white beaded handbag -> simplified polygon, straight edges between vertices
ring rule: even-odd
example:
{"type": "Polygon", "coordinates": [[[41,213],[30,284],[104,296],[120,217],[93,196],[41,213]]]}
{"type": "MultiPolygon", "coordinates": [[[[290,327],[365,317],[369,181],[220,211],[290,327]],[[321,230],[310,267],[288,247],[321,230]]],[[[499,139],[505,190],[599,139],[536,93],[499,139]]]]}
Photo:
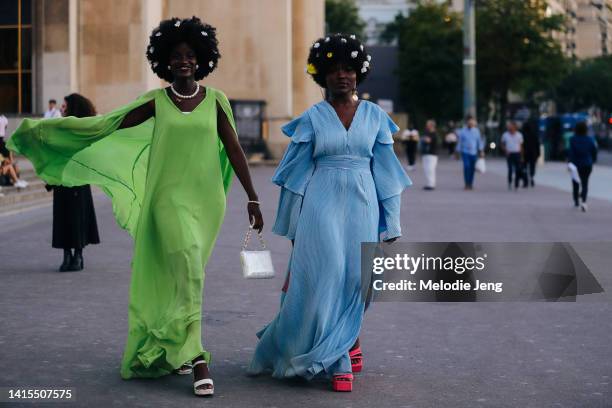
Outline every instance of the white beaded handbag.
{"type": "Polygon", "coordinates": [[[250,226],[246,233],[242,248],[240,253],[241,265],[242,263],[243,276],[248,279],[257,279],[274,278],[274,270],[270,251],[266,249],[266,246],[262,235],[259,231],[258,234],[259,240],[262,250],[247,250],[253,228],[250,226]]]}

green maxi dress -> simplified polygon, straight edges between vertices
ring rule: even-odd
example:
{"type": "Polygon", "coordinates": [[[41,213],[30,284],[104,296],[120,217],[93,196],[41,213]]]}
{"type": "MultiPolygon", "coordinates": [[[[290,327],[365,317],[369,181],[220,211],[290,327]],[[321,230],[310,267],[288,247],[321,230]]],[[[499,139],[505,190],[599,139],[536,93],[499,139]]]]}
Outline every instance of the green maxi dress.
{"type": "Polygon", "coordinates": [[[49,184],[71,186],[86,184],[98,185],[111,197],[116,221],[131,234],[134,240],[129,309],[129,331],[121,368],[121,376],[125,378],[162,376],[199,355],[210,362],[210,354],[203,349],[201,339],[201,312],[204,275],[203,270],[211,253],[225,214],[226,195],[232,178],[232,169],[217,131],[217,102],[236,130],[229,102],[222,92],[208,87],[205,98],[191,113],[185,114],[171,101],[164,89],[151,90],[134,102],[105,115],[88,118],[67,117],[40,121],[25,119],[7,143],[10,149],[29,158],[39,176],[49,184]],[[136,127],[117,130],[125,115],[132,109],[154,99],[156,116],[136,127]]]}

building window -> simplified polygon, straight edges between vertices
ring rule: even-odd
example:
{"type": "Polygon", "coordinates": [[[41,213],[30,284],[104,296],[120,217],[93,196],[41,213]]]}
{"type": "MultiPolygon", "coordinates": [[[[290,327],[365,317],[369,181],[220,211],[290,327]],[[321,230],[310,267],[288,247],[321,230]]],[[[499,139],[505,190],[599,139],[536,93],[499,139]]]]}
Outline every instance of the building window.
{"type": "Polygon", "coordinates": [[[0,96],[0,113],[32,113],[32,0],[1,0],[0,5],[0,96]]]}

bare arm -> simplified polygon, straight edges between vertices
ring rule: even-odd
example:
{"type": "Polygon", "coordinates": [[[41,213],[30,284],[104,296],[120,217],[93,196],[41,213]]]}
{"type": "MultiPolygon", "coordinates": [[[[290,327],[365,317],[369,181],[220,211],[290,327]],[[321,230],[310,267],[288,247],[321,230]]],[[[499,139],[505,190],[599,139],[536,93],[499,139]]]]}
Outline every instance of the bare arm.
{"type": "MultiPolygon", "coordinates": [[[[253,186],[246,158],[244,153],[238,141],[237,136],[221,106],[217,103],[217,126],[219,136],[226,149],[228,158],[250,201],[257,201],[258,197],[253,186]]],[[[261,232],[264,224],[262,215],[260,211],[259,205],[250,202],[247,206],[249,217],[249,222],[254,222],[253,228],[261,232]]]]}
{"type": "Polygon", "coordinates": [[[155,116],[155,104],[153,99],[145,104],[138,107],[129,112],[124,118],[118,129],[122,129],[136,126],[141,124],[150,118],[155,116]]]}

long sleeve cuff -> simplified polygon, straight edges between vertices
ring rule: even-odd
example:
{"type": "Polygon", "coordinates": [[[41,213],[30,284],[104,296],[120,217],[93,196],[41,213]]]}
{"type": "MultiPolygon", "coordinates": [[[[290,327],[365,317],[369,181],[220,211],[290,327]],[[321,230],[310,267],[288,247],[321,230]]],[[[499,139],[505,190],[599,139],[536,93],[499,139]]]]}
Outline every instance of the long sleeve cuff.
{"type": "Polygon", "coordinates": [[[399,237],[402,235],[401,231],[400,218],[401,196],[400,194],[388,198],[380,202],[382,209],[382,216],[384,216],[386,227],[382,239],[386,240],[399,237]]]}
{"type": "Polygon", "coordinates": [[[281,190],[275,223],[271,231],[277,235],[284,236],[289,239],[294,239],[297,228],[303,197],[300,195],[294,193],[288,189],[283,187],[281,190]]]}

